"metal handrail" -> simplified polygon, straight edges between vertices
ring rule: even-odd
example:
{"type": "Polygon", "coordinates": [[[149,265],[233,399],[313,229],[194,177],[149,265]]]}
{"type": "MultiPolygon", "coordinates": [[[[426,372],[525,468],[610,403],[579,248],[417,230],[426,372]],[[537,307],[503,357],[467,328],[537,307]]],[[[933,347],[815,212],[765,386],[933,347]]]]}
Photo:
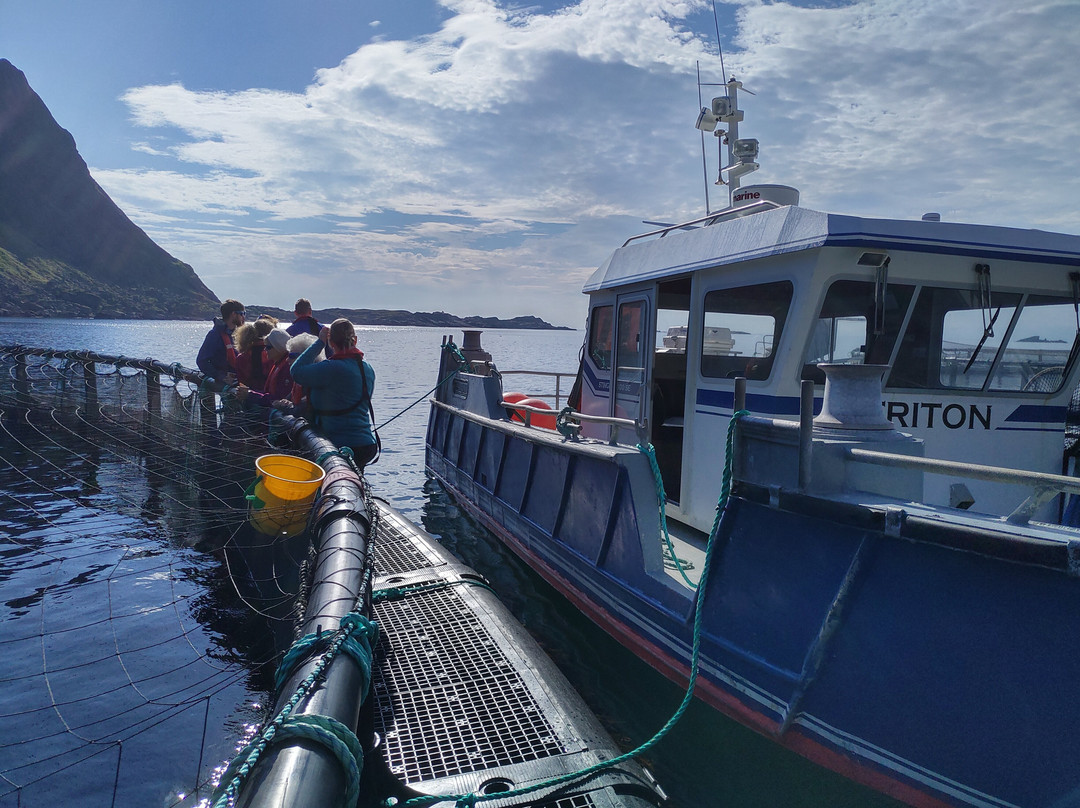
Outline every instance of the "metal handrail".
{"type": "MultiPolygon", "coordinates": [[[[577,374],[573,372],[558,372],[544,371],[522,370],[509,370],[505,371],[499,371],[500,376],[515,375],[525,375],[549,377],[555,377],[555,409],[561,409],[561,381],[563,377],[576,377],[577,374]]],[[[537,398],[548,398],[553,397],[549,394],[536,394],[531,396],[537,398]]]]}
{"type": "Polygon", "coordinates": [[[662,238],[669,233],[677,230],[693,228],[706,223],[711,224],[737,213],[748,213],[759,209],[775,209],[783,206],[770,200],[760,200],[760,201],[738,207],[730,207],[687,222],[666,226],[662,228],[633,236],[627,239],[622,246],[624,247],[636,240],[657,236],[662,238]]]}
{"type": "Polygon", "coordinates": [[[856,461],[885,466],[916,469],[939,474],[953,474],[970,478],[1043,488],[1052,488],[1056,491],[1080,495],[1080,478],[1050,473],[1007,468],[890,453],[851,447],[847,452],[856,461]]]}
{"type": "MultiPolygon", "coordinates": [[[[605,424],[611,427],[609,435],[609,443],[617,443],[617,437],[619,429],[633,429],[639,441],[643,441],[644,427],[634,420],[614,417],[589,415],[574,411],[566,412],[566,417],[582,422],[605,424]]],[[[501,399],[500,404],[506,409],[526,412],[525,425],[531,426],[531,414],[559,415],[555,411],[507,401],[501,399]]]]}
{"type": "Polygon", "coordinates": [[[1005,519],[1012,524],[1025,524],[1037,509],[1059,492],[1080,495],[1080,478],[1044,472],[1040,472],[897,454],[858,448],[848,448],[847,453],[850,458],[858,462],[891,467],[912,469],[937,474],[946,474],[1007,484],[1030,486],[1036,491],[1005,519]]]}

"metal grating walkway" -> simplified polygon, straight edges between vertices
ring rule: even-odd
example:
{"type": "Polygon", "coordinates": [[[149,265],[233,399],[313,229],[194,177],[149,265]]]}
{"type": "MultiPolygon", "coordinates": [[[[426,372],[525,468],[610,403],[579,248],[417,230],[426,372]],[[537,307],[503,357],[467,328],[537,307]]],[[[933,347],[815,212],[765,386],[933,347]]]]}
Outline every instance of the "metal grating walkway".
{"type": "Polygon", "coordinates": [[[446,588],[376,605],[376,617],[389,641],[387,664],[375,695],[391,772],[409,783],[541,759],[566,752],[522,678],[452,586],[446,588]]]}
{"type": "MultiPolygon", "coordinates": [[[[388,776],[402,787],[402,795],[470,793],[493,795],[573,773],[620,754],[617,748],[553,664],[493,594],[482,577],[449,554],[435,540],[384,502],[376,501],[379,509],[371,549],[374,560],[373,612],[381,637],[373,670],[370,727],[380,739],[375,751],[388,776]]],[[[651,777],[636,763],[626,763],[585,780],[506,799],[493,798],[492,808],[653,808],[665,799],[651,777]]]]}

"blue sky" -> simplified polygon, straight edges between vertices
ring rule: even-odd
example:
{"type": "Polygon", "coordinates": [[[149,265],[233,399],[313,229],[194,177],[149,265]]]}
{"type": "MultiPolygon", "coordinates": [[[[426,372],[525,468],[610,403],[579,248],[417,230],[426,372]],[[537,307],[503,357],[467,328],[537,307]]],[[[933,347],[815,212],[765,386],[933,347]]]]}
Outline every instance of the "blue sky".
{"type": "MultiPolygon", "coordinates": [[[[0,0],[0,54],[20,69],[76,143],[96,179],[131,218],[172,254],[191,265],[217,296],[287,307],[301,294],[320,306],[395,308],[500,316],[535,314],[558,324],[581,326],[586,308],[579,287],[606,255],[648,220],[676,221],[704,214],[701,139],[693,124],[697,110],[696,63],[705,81],[721,82],[712,4],[695,0],[619,0],[514,5],[486,0],[249,1],[0,0]]],[[[716,2],[727,76],[737,75],[755,95],[741,95],[742,135],[760,139],[762,169],[746,181],[794,184],[809,208],[873,216],[912,217],[938,210],[945,219],[1080,232],[1080,83],[1076,79],[1079,0],[860,0],[856,2],[716,2]]],[[[713,209],[724,200],[711,185],[713,209]]]]}

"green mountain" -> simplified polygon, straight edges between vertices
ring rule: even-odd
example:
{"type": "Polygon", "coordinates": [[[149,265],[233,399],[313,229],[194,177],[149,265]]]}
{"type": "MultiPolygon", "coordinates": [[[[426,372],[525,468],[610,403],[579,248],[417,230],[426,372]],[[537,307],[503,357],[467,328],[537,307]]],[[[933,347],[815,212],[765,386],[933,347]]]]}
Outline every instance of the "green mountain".
{"type": "Polygon", "coordinates": [[[156,244],[121,211],[93,179],[78,152],[73,137],[56,123],[46,106],[28,84],[23,73],[5,59],[0,59],[0,293],[0,315],[17,315],[155,319],[207,319],[219,302],[188,265],[174,258],[156,244]]]}

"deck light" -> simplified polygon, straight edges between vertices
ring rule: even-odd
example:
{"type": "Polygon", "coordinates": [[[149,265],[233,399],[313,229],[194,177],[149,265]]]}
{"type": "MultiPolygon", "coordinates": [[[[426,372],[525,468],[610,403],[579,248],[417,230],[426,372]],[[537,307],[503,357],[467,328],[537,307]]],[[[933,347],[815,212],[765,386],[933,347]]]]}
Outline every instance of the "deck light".
{"type": "Polygon", "coordinates": [[[863,252],[857,262],[859,266],[880,267],[887,263],[889,257],[887,253],[881,252],[863,252]]]}
{"type": "Polygon", "coordinates": [[[712,132],[715,128],[717,124],[717,118],[710,109],[706,107],[702,107],[695,124],[695,127],[704,132],[712,132]]]}
{"type": "Polygon", "coordinates": [[[721,119],[732,114],[732,105],[730,99],[725,96],[712,98],[711,107],[712,114],[716,119],[721,119]]]}
{"type": "Polygon", "coordinates": [[[757,157],[759,153],[759,143],[757,139],[751,138],[736,139],[733,145],[733,154],[736,159],[743,163],[753,162],[757,157]]]}

